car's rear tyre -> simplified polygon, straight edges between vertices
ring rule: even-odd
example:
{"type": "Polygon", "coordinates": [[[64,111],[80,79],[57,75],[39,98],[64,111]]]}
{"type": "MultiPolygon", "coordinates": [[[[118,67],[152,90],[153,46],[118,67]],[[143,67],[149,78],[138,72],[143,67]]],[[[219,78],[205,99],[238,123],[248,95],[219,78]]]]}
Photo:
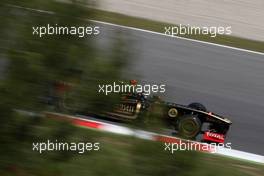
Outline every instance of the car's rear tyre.
{"type": "Polygon", "coordinates": [[[196,116],[192,115],[185,115],[187,116],[182,116],[179,120],[177,127],[178,131],[178,134],[183,137],[189,139],[193,139],[200,133],[202,124],[201,123],[200,119],[196,116]]]}
{"type": "Polygon", "coordinates": [[[206,113],[207,109],[206,108],[203,104],[195,102],[190,104],[189,103],[188,107],[194,109],[202,111],[205,111],[206,113]]]}

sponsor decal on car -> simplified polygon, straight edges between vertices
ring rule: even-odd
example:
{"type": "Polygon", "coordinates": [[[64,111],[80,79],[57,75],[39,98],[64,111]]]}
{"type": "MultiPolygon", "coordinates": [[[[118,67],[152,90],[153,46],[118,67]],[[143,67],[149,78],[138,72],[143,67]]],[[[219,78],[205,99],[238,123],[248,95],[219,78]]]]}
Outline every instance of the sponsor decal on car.
{"type": "Polygon", "coordinates": [[[208,132],[205,132],[203,136],[203,140],[208,141],[223,143],[224,143],[225,137],[225,135],[211,132],[207,131],[208,132]]]}

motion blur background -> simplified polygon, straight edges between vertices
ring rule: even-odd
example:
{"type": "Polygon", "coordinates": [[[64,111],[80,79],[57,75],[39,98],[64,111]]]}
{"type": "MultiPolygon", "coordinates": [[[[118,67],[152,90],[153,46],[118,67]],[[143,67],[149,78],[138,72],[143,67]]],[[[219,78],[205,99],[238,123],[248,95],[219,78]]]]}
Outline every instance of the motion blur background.
{"type": "MultiPolygon", "coordinates": [[[[135,47],[143,46],[131,38],[126,38],[129,33],[122,30],[114,30],[110,28],[101,35],[111,34],[111,40],[96,39],[96,36],[89,36],[82,38],[76,36],[62,35],[46,36],[42,38],[32,35],[32,26],[45,26],[49,24],[58,24],[62,26],[93,26],[98,25],[86,19],[93,19],[96,12],[90,8],[98,8],[96,1],[70,1],[73,3],[65,3],[60,1],[46,0],[15,0],[11,1],[1,0],[0,5],[0,88],[0,116],[1,120],[0,127],[0,175],[106,175],[186,175],[261,175],[264,167],[242,162],[195,152],[182,151],[172,154],[165,152],[163,144],[146,141],[129,137],[114,135],[75,127],[68,122],[31,115],[18,113],[14,110],[22,110],[40,113],[46,111],[69,113],[79,111],[101,111],[110,109],[117,100],[115,96],[105,96],[97,94],[98,84],[112,82],[117,80],[140,79],[140,75],[135,72],[131,74],[127,71],[129,66],[133,66],[136,62],[140,62],[137,58],[139,54],[131,51],[135,47]],[[48,139],[66,141],[100,142],[101,146],[100,151],[95,151],[84,154],[62,151],[47,152],[42,154],[32,151],[32,143],[45,141],[48,139]],[[61,86],[66,89],[70,87],[74,90],[69,94],[65,95],[53,91],[56,86],[61,86]],[[66,97],[65,102],[59,100],[66,97]]],[[[149,125],[157,129],[162,128],[162,124],[149,125]]],[[[145,69],[153,69],[144,64],[145,69]]],[[[158,116],[158,112],[151,115],[158,116]]]]}

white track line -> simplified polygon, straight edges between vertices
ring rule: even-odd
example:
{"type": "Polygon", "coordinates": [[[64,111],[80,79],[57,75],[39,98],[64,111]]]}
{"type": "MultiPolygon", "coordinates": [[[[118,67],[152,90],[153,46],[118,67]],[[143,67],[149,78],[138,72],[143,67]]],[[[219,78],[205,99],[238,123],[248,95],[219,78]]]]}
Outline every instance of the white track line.
{"type": "MultiPolygon", "coordinates": [[[[96,23],[113,26],[126,29],[138,31],[149,33],[153,34],[158,35],[175,38],[188,41],[199,43],[216,46],[230,49],[239,51],[251,53],[261,55],[263,55],[264,57],[264,53],[250,50],[239,48],[229,46],[220,44],[212,43],[204,41],[192,39],[177,36],[165,35],[167,34],[152,31],[138,28],[134,27],[125,26],[102,21],[86,19],[87,20],[96,23]]],[[[51,15],[55,14],[55,12],[43,10],[30,8],[20,6],[12,5],[8,4],[8,6],[14,7],[37,12],[42,13],[46,13],[51,15]]]]}
{"type": "Polygon", "coordinates": [[[215,148],[217,149],[216,154],[223,155],[228,157],[240,159],[245,160],[251,161],[264,164],[264,156],[260,155],[247,152],[245,152],[233,149],[229,150],[225,148],[215,148]]]}
{"type": "Polygon", "coordinates": [[[204,41],[198,40],[187,38],[176,36],[167,35],[163,33],[156,32],[148,30],[146,30],[138,28],[125,26],[111,23],[101,21],[93,20],[88,20],[97,23],[113,26],[117,27],[122,28],[133,30],[149,33],[157,35],[161,35],[163,36],[175,38],[183,40],[185,40],[193,42],[205,44],[210,45],[226,48],[241,51],[256,54],[260,55],[264,55],[264,53],[250,50],[239,48],[228,46],[220,44],[212,43],[204,41]]]}

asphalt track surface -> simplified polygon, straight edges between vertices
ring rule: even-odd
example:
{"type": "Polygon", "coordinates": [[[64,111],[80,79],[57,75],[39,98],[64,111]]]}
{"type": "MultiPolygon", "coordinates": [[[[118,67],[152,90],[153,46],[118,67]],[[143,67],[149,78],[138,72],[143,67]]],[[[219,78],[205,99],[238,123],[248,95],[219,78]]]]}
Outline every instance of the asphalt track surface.
{"type": "Polygon", "coordinates": [[[166,84],[166,92],[162,96],[168,101],[184,104],[188,104],[191,102],[202,102],[209,110],[228,117],[234,122],[228,134],[227,141],[232,143],[232,148],[235,149],[258,154],[264,154],[264,140],[263,136],[264,132],[264,55],[262,55],[216,46],[179,39],[138,31],[100,24],[100,28],[101,32],[96,41],[98,46],[100,46],[102,55],[107,55],[112,42],[113,43],[118,39],[126,40],[127,46],[126,52],[129,56],[130,63],[128,68],[124,70],[124,75],[128,75],[132,78],[146,81],[147,83],[158,84],[166,84]]]}

